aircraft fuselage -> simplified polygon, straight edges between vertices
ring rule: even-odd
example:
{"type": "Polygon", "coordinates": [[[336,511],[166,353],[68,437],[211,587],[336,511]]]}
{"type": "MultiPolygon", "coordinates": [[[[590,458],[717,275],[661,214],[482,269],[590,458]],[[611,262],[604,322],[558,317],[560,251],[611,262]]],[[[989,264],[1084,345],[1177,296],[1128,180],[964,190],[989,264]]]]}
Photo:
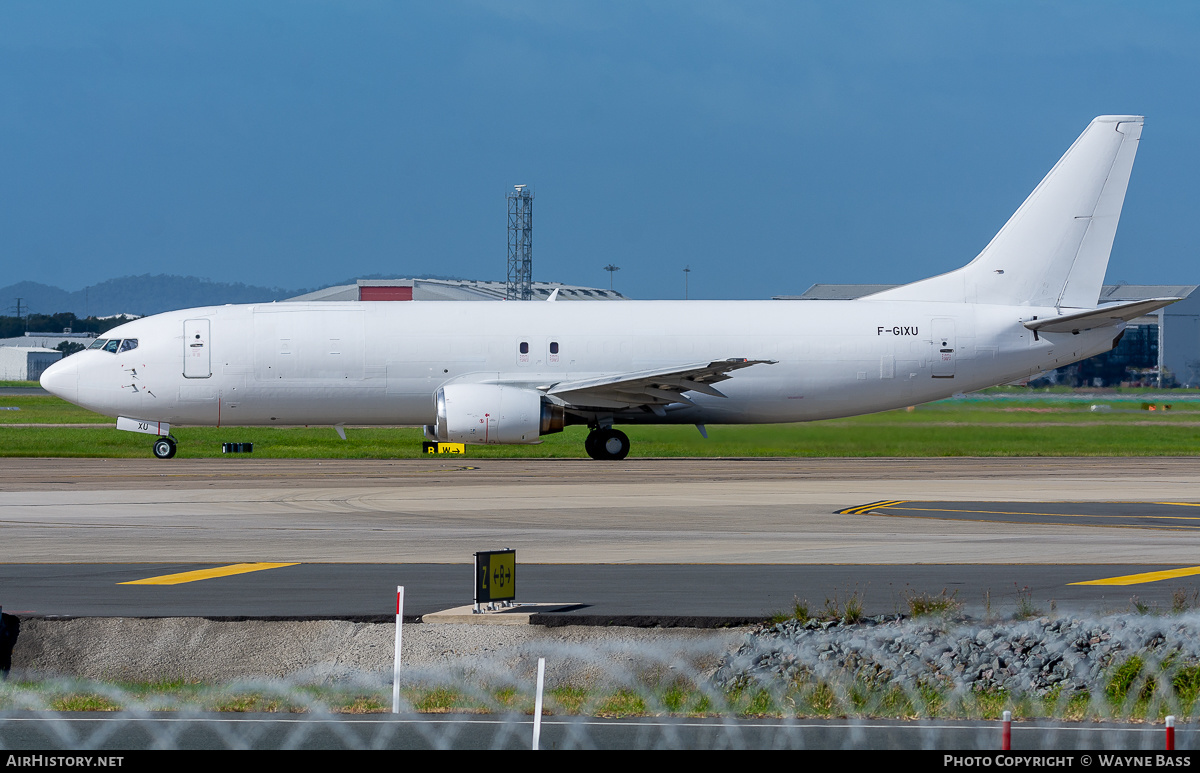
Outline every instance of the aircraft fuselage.
{"type": "Polygon", "coordinates": [[[77,353],[55,368],[53,391],[93,411],[112,416],[189,425],[289,425],[302,424],[427,425],[436,421],[435,392],[444,385],[462,383],[502,384],[533,389],[603,375],[732,358],[773,361],[749,367],[719,386],[725,397],[689,392],[691,405],[678,403],[657,414],[643,409],[613,411],[623,423],[756,423],[810,421],[903,407],[1014,380],[1109,350],[1122,326],[1037,336],[1021,322],[1058,315],[1057,309],[952,303],[862,300],[858,301],[391,302],[283,303],[210,307],[162,314],[130,322],[106,333],[106,339],[137,340],[136,348],[118,352],[93,349],[77,353]]]}

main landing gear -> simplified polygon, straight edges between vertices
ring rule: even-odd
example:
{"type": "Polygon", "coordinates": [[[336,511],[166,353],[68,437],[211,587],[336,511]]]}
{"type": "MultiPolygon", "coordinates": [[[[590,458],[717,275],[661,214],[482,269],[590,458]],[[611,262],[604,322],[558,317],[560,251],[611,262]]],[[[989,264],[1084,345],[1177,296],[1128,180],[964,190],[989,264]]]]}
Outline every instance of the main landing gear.
{"type": "Polygon", "coordinates": [[[599,460],[621,460],[627,457],[630,450],[630,442],[628,436],[624,433],[611,427],[592,429],[585,441],[585,450],[592,459],[599,460]]]}
{"type": "Polygon", "coordinates": [[[176,439],[169,435],[158,438],[154,443],[152,448],[155,456],[161,459],[169,459],[175,456],[177,449],[177,444],[176,439]]]}

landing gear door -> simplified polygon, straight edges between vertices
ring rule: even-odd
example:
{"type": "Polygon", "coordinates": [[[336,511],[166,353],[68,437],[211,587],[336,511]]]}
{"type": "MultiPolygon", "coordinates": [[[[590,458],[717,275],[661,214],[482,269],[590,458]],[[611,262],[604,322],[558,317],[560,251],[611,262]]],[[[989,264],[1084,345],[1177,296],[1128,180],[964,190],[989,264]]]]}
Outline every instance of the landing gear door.
{"type": "Polygon", "coordinates": [[[192,319],[184,321],[184,367],[183,374],[185,378],[207,378],[211,376],[210,336],[210,319],[192,319]]]}

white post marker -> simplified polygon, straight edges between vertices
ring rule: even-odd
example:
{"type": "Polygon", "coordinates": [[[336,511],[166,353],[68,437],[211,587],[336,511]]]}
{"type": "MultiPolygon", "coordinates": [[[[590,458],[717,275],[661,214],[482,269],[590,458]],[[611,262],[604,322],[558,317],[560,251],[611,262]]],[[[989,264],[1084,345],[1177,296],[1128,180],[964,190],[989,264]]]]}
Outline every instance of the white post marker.
{"type": "Polygon", "coordinates": [[[537,681],[536,690],[532,750],[539,750],[542,709],[543,705],[543,694],[545,662],[545,658],[539,658],[538,662],[537,681]]]}
{"type": "Polygon", "coordinates": [[[400,691],[399,683],[400,679],[402,635],[402,623],[404,592],[404,586],[397,586],[396,621],[393,678],[392,705],[392,713],[399,713],[400,691]]]}

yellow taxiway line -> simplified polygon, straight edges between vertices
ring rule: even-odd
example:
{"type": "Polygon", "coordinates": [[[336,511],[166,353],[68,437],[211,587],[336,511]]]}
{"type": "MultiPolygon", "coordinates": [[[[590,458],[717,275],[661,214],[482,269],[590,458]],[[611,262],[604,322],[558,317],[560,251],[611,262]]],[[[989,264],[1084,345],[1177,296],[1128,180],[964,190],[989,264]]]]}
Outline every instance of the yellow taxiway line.
{"type": "Polygon", "coordinates": [[[1114,577],[1089,581],[1069,583],[1071,585],[1097,585],[1120,586],[1134,585],[1155,582],[1163,580],[1189,576],[1200,575],[1200,567],[1187,567],[1185,568],[1114,577]]]}
{"type": "Polygon", "coordinates": [[[172,574],[119,583],[127,585],[173,585],[270,569],[297,565],[297,563],[242,563],[208,569],[172,574]]]}
{"type": "MultiPolygon", "coordinates": [[[[1139,520],[1154,518],[1166,520],[1178,520],[1195,521],[1200,520],[1200,516],[1178,516],[1160,515],[1130,516],[1123,514],[1116,514],[1108,515],[1088,513],[1056,513],[1013,511],[997,511],[973,509],[903,507],[905,511],[923,512],[976,513],[986,515],[1000,515],[1041,516],[1051,518],[1084,518],[1111,519],[1132,518],[1134,523],[1139,520]]],[[[893,507],[896,505],[875,505],[875,507],[893,507]]]]}
{"type": "Polygon", "coordinates": [[[865,514],[875,509],[896,506],[904,503],[907,500],[884,500],[864,505],[855,506],[837,511],[835,514],[865,514]]]}

